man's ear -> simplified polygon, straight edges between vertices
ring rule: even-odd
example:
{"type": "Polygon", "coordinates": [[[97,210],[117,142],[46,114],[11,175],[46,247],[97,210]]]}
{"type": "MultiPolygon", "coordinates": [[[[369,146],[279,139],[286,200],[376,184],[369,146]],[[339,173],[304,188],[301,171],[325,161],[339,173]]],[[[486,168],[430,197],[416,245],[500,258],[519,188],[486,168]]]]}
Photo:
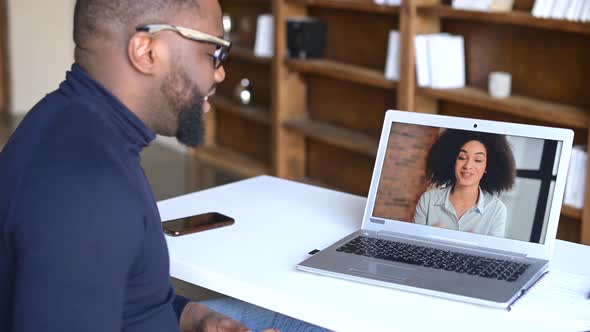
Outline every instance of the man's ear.
{"type": "Polygon", "coordinates": [[[157,50],[155,40],[152,35],[144,32],[138,32],[132,36],[128,44],[128,56],[131,63],[135,69],[144,74],[150,75],[155,72],[158,64],[159,58],[157,50]]]}

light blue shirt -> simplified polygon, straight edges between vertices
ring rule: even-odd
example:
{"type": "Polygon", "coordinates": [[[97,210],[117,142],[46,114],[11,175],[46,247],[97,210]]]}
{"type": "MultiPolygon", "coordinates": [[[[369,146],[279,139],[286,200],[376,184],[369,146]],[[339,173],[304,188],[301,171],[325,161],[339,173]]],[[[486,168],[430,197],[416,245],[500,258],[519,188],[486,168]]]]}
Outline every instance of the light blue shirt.
{"type": "Polygon", "coordinates": [[[451,192],[452,186],[439,188],[428,191],[422,195],[417,205],[414,220],[415,224],[421,224],[456,230],[501,237],[505,237],[505,229],[507,210],[502,201],[497,197],[480,189],[479,197],[476,205],[466,211],[460,219],[459,219],[449,198],[451,192]]]}

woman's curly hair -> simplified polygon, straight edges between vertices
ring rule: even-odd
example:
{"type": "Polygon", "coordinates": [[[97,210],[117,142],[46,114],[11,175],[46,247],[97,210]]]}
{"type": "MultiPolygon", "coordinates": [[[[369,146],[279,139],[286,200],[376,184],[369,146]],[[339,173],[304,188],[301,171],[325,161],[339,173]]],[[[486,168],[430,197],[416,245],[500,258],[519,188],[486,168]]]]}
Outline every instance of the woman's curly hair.
{"type": "Polygon", "coordinates": [[[500,192],[510,190],[514,185],[516,174],[516,169],[515,162],[511,147],[504,135],[476,132],[452,129],[446,129],[432,146],[427,157],[426,174],[427,180],[433,185],[437,186],[454,185],[456,181],[455,172],[454,170],[456,159],[462,146],[469,141],[477,141],[483,144],[487,151],[487,165],[486,172],[480,182],[481,189],[492,194],[499,194],[500,192]]]}

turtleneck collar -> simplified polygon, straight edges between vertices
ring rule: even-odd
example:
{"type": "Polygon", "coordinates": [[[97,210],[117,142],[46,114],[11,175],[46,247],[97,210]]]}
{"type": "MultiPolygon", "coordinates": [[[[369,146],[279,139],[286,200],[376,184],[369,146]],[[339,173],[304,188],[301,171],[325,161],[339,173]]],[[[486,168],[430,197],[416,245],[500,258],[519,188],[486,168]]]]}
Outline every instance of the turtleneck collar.
{"type": "Polygon", "coordinates": [[[78,64],[74,63],[71,69],[66,75],[66,79],[60,86],[60,90],[65,94],[80,97],[98,98],[111,107],[104,111],[109,113],[116,125],[121,131],[122,136],[128,139],[131,144],[137,146],[138,150],[142,149],[155,139],[156,135],[154,131],[147,127],[144,122],[109,91],[103,86],[83,70],[78,64]]]}

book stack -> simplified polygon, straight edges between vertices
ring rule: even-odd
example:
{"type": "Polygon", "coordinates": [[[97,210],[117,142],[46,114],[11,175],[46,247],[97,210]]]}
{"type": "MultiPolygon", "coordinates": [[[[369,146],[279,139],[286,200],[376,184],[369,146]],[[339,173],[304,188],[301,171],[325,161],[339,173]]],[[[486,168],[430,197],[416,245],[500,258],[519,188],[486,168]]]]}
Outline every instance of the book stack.
{"type": "Polygon", "coordinates": [[[589,22],[590,20],[590,0],[536,0],[532,10],[532,15],[539,18],[546,18],[566,20],[574,21],[589,22]]]}
{"type": "Polygon", "coordinates": [[[586,175],[586,171],[588,156],[584,146],[574,146],[571,153],[570,159],[570,163],[568,171],[564,196],[564,204],[568,205],[575,208],[581,209],[584,203],[584,199],[586,175]]]}
{"type": "Polygon", "coordinates": [[[380,5],[401,6],[402,0],[374,0],[374,3],[380,5]]]}
{"type": "Polygon", "coordinates": [[[438,34],[420,35],[415,36],[415,56],[417,79],[418,86],[423,87],[429,87],[437,89],[443,89],[460,88],[465,86],[465,63],[464,40],[462,36],[443,33],[438,34]]]}

